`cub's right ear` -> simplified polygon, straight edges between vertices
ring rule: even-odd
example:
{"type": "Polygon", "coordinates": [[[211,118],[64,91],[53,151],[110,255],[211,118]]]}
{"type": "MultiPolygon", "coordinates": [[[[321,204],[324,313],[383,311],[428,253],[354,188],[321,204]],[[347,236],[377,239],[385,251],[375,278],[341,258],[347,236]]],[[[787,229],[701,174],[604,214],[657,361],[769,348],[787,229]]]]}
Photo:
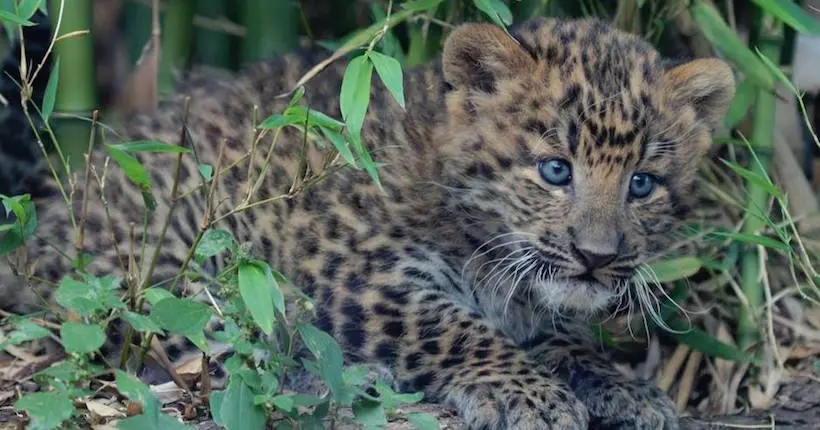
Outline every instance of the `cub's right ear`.
{"type": "Polygon", "coordinates": [[[524,74],[535,68],[536,62],[510,35],[496,25],[488,24],[466,24],[455,29],[445,41],[442,58],[445,81],[457,89],[470,89],[490,93],[494,92],[498,80],[524,74]]]}

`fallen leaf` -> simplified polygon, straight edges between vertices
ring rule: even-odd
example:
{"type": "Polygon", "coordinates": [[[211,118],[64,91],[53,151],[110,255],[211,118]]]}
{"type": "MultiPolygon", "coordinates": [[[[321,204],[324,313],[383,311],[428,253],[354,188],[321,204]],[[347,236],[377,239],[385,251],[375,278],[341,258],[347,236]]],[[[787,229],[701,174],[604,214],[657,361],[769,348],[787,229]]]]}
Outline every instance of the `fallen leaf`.
{"type": "Polygon", "coordinates": [[[101,402],[92,400],[93,401],[87,401],[85,405],[88,410],[93,414],[103,418],[125,418],[126,414],[119,410],[105,404],[101,402]]]}
{"type": "Polygon", "coordinates": [[[178,401],[182,399],[185,393],[185,389],[180,388],[173,380],[162,384],[150,386],[150,391],[158,400],[163,405],[164,405],[178,401]]]}

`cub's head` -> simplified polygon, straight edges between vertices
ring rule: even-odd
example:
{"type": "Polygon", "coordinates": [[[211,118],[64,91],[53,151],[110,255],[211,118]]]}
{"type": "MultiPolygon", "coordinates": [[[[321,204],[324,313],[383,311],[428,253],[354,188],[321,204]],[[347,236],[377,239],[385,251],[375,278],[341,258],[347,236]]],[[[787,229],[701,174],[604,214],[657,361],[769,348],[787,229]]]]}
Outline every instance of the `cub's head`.
{"type": "Polygon", "coordinates": [[[444,178],[453,191],[453,209],[480,245],[476,255],[486,255],[501,263],[483,265],[483,270],[505,270],[507,274],[488,274],[477,279],[508,279],[517,288],[527,288],[542,305],[584,311],[599,310],[620,296],[640,296],[647,291],[629,291],[627,282],[640,274],[640,265],[667,243],[673,227],[691,204],[698,161],[711,143],[710,132],[721,120],[734,93],[734,78],[728,65],[716,59],[700,59],[672,66],[665,65],[651,46],[640,39],[596,21],[559,21],[537,20],[524,24],[510,36],[497,26],[474,24],[455,29],[444,46],[443,76],[450,89],[446,96],[448,125],[440,137],[444,178]]]}

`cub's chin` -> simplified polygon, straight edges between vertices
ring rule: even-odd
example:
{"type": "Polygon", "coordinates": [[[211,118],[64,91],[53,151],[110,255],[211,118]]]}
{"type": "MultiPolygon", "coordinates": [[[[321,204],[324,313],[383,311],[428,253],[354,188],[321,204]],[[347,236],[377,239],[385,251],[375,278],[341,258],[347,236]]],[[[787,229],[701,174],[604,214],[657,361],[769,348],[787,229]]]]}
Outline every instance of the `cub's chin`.
{"type": "Polygon", "coordinates": [[[583,314],[593,314],[604,310],[618,298],[619,289],[603,284],[597,280],[575,277],[568,278],[556,278],[544,281],[534,289],[540,294],[539,303],[557,311],[568,311],[583,314]]]}

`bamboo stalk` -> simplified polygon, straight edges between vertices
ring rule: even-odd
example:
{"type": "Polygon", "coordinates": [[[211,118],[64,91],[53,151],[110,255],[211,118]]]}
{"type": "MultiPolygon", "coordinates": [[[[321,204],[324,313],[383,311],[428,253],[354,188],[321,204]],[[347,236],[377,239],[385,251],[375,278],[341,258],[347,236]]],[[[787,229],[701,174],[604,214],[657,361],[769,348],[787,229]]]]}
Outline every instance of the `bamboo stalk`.
{"type": "MultiPolygon", "coordinates": [[[[55,44],[53,55],[60,60],[59,77],[54,108],[55,113],[89,118],[97,106],[97,97],[94,76],[94,51],[92,38],[90,33],[70,36],[60,40],[55,44]]],[[[82,119],[66,117],[62,115],[56,115],[51,119],[57,140],[72,168],[82,167],[84,163],[83,153],[89,140],[91,131],[90,122],[82,119]]],[[[49,0],[49,13],[53,22],[60,21],[57,37],[79,31],[88,31],[93,25],[93,0],[49,0]]]]}
{"type": "Polygon", "coordinates": [[[159,74],[159,94],[169,94],[173,89],[173,71],[184,69],[190,56],[193,37],[193,20],[196,7],[196,0],[175,0],[168,3],[164,15],[164,21],[162,26],[161,59],[159,74]]]}
{"type": "MultiPolygon", "coordinates": [[[[224,68],[230,67],[231,53],[231,38],[227,33],[199,26],[196,28],[195,53],[196,61],[209,65],[224,68]]],[[[197,14],[205,17],[217,19],[227,17],[229,13],[229,6],[227,0],[198,0],[197,14]]]]}
{"type": "Polygon", "coordinates": [[[298,41],[300,20],[297,7],[295,8],[292,0],[248,0],[244,2],[243,21],[246,28],[246,36],[243,42],[242,57],[242,62],[251,62],[267,58],[290,51],[298,46],[298,41]]]}
{"type": "Polygon", "coordinates": [[[124,21],[125,38],[127,42],[128,52],[129,64],[133,65],[142,57],[144,48],[151,38],[152,16],[151,5],[139,2],[128,1],[123,5],[123,15],[128,18],[124,21]]]}
{"type": "MultiPolygon", "coordinates": [[[[763,304],[763,288],[760,278],[761,273],[760,258],[756,247],[748,247],[742,256],[740,271],[741,275],[741,287],[749,306],[740,306],[738,318],[738,343],[741,348],[746,349],[755,343],[760,337],[760,329],[756,314],[763,304]]],[[[762,177],[770,177],[775,125],[776,93],[763,89],[759,89],[753,111],[753,127],[751,144],[759,162],[753,162],[748,168],[762,177]]],[[[757,235],[767,225],[763,217],[767,216],[767,208],[770,197],[766,191],[752,182],[747,182],[746,219],[742,229],[743,233],[757,235]]],[[[758,44],[760,52],[774,63],[779,64],[782,45],[782,24],[767,14],[761,14],[759,26],[761,32],[758,44]]]]}

